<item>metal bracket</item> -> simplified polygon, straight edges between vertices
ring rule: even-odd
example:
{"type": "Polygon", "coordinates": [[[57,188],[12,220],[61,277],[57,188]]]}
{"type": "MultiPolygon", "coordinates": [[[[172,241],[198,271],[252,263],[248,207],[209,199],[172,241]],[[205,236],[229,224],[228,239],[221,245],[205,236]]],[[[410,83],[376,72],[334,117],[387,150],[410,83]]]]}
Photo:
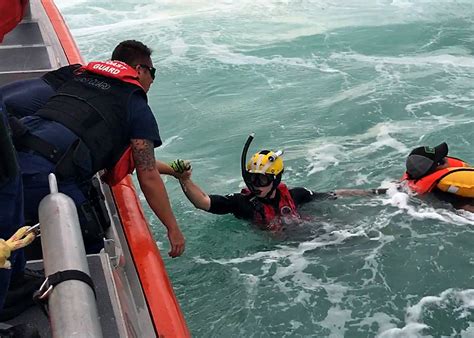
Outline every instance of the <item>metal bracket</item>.
{"type": "Polygon", "coordinates": [[[104,249],[107,254],[108,254],[110,261],[111,265],[116,269],[119,265],[119,256],[117,253],[115,242],[113,239],[104,239],[104,249]]]}

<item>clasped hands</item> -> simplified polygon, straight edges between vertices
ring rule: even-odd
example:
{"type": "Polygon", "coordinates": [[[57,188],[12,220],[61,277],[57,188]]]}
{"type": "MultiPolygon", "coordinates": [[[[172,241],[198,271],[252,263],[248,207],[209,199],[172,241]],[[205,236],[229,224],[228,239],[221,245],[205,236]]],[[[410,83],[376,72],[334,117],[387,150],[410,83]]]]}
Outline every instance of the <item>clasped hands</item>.
{"type": "Polygon", "coordinates": [[[191,162],[186,160],[178,159],[177,159],[168,164],[173,169],[174,173],[174,177],[175,177],[180,180],[183,180],[191,177],[192,169],[191,162]]]}

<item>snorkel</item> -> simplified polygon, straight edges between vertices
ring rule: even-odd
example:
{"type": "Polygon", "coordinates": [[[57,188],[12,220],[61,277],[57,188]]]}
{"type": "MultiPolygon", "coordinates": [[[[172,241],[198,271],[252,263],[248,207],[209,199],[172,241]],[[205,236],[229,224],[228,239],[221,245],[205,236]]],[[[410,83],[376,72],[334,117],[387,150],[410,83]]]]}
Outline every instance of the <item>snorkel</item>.
{"type": "Polygon", "coordinates": [[[244,145],[241,156],[241,171],[242,177],[247,187],[252,193],[257,194],[259,193],[259,190],[255,189],[252,185],[250,181],[249,174],[246,169],[246,165],[248,150],[252,141],[253,141],[255,134],[256,133],[251,133],[248,137],[244,145]]]}
{"type": "MultiPolygon", "coordinates": [[[[258,197],[262,190],[257,189],[258,185],[256,186],[253,184],[250,176],[251,174],[246,167],[247,159],[247,155],[250,145],[254,138],[255,133],[251,133],[248,137],[246,142],[243,148],[241,156],[241,171],[242,177],[246,185],[250,192],[258,197]]],[[[274,178],[271,189],[262,199],[269,199],[277,188],[281,181],[283,169],[277,175],[272,175],[274,178]]],[[[283,151],[279,150],[270,155],[269,156],[269,161],[267,165],[262,168],[264,174],[271,164],[278,159],[283,153],[283,151]]],[[[262,151],[258,154],[264,154],[264,151],[262,151]]],[[[270,153],[270,151],[266,151],[266,154],[270,153]]]]}

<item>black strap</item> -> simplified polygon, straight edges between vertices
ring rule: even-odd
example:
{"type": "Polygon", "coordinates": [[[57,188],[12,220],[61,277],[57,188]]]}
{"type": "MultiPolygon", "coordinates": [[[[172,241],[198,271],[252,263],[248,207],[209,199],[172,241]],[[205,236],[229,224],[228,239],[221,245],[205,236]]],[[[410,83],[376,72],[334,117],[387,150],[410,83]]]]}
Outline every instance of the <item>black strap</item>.
{"type": "MultiPolygon", "coordinates": [[[[93,292],[96,299],[97,298],[93,281],[91,277],[87,274],[81,271],[77,270],[67,270],[63,271],[59,271],[47,277],[47,287],[53,287],[65,281],[72,280],[78,280],[83,282],[90,286],[93,292]]],[[[47,303],[47,298],[40,299],[41,295],[42,297],[41,289],[33,293],[33,300],[40,308],[47,318],[49,317],[47,303]]]]}
{"type": "Polygon", "coordinates": [[[47,277],[49,285],[53,287],[65,281],[72,280],[78,280],[83,282],[89,285],[94,293],[94,294],[97,299],[93,281],[91,277],[86,273],[79,270],[66,270],[64,271],[59,271],[47,277]]]}
{"type": "Polygon", "coordinates": [[[18,142],[15,141],[15,144],[18,144],[20,149],[25,148],[36,152],[56,165],[62,157],[62,153],[55,147],[49,143],[38,137],[28,132],[28,133],[24,134],[18,142]]]}
{"type": "Polygon", "coordinates": [[[19,119],[14,116],[10,115],[8,119],[12,132],[13,140],[15,147],[20,151],[24,149],[32,150],[44,157],[55,164],[57,164],[61,158],[63,154],[53,145],[37,136],[33,135],[19,119]]]}

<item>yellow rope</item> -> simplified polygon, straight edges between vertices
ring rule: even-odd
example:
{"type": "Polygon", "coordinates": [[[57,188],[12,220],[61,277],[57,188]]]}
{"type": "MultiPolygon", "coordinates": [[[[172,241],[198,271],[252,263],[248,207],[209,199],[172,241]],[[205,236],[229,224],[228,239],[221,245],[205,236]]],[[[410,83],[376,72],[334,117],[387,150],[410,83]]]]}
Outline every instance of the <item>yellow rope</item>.
{"type": "Polygon", "coordinates": [[[11,238],[6,241],[0,238],[0,268],[11,268],[11,263],[7,260],[10,256],[12,251],[22,248],[30,244],[34,240],[36,236],[34,231],[27,233],[30,228],[29,226],[25,226],[17,230],[17,231],[11,238]]]}

